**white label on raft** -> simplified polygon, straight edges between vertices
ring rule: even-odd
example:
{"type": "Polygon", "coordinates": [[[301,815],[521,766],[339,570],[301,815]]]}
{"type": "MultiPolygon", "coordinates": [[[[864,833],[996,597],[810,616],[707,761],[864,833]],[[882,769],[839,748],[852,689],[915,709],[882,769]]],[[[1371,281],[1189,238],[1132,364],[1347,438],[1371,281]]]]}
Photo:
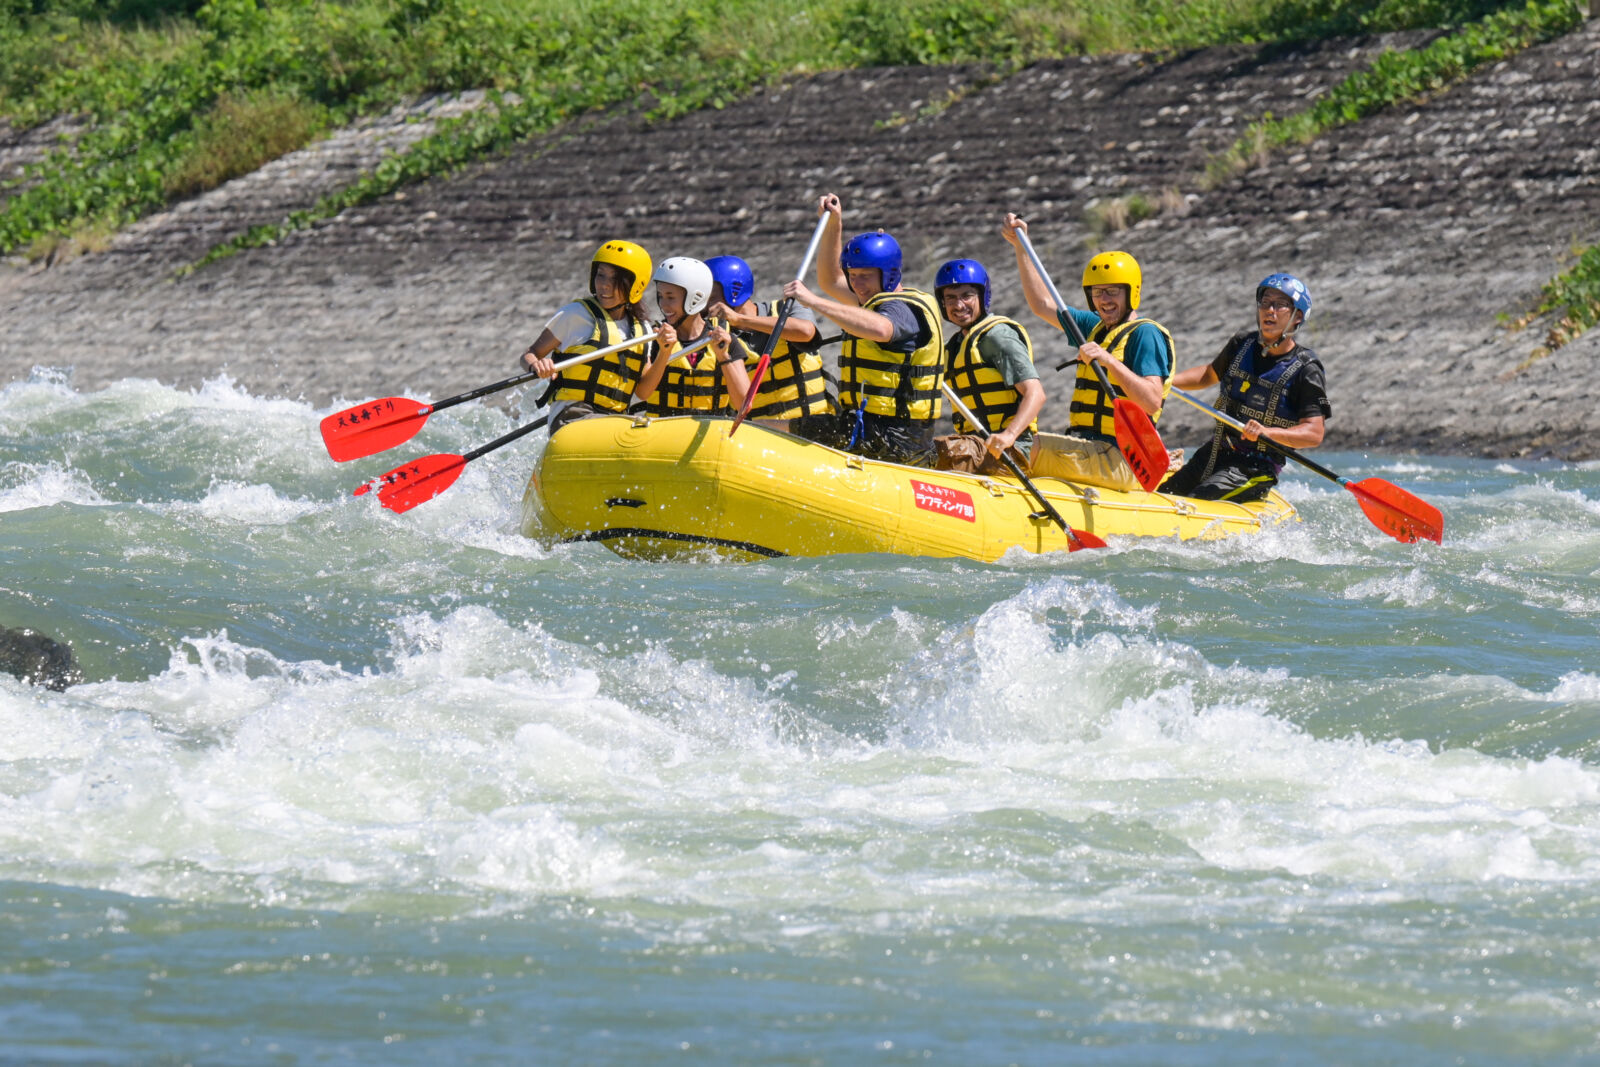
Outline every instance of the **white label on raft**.
{"type": "Polygon", "coordinates": [[[913,489],[916,507],[961,518],[969,522],[975,522],[975,508],[972,496],[966,492],[947,487],[911,479],[911,485],[913,489]]]}

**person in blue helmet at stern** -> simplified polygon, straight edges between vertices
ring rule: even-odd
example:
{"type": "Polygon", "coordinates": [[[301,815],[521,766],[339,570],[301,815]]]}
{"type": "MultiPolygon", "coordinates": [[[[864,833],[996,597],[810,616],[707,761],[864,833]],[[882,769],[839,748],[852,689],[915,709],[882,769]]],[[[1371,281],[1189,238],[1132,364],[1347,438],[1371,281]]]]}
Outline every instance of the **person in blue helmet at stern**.
{"type": "Polygon", "coordinates": [[[827,220],[817,258],[817,281],[827,296],[816,295],[797,279],[786,284],[783,294],[837,324],[845,334],[839,362],[839,414],[808,415],[790,421],[790,433],[870,458],[924,467],[932,463],[934,426],[942,411],[941,385],[945,358],[938,306],[930,294],[902,286],[902,253],[894,238],[882,230],[861,233],[843,242],[842,204],[837,196],[828,193],[819,199],[818,214],[827,220]]]}
{"type": "Polygon", "coordinates": [[[987,440],[957,412],[954,416],[956,435],[936,439],[937,468],[1002,474],[1008,471],[999,457],[1004,450],[1013,449],[1013,458],[1026,468],[1039,413],[1048,399],[1035,367],[1032,343],[1027,331],[1016,321],[991,311],[990,277],[981,262],[966,258],[947,261],[936,272],[934,291],[944,317],[958,329],[946,343],[946,372],[951,389],[982,423],[987,440]]]}
{"type": "Polygon", "coordinates": [[[1326,395],[1324,368],[1313,350],[1297,341],[1295,334],[1312,309],[1310,292],[1301,280],[1288,273],[1273,273],[1256,287],[1256,326],[1233,335],[1211,362],[1175,374],[1172,385],[1188,391],[1220,383],[1218,407],[1245,426],[1238,432],[1218,421],[1210,441],[1160,487],[1161,491],[1201,499],[1247,502],[1263,498],[1277,482],[1285,461],[1282,454],[1260,443],[1261,437],[1298,450],[1314,448],[1322,443],[1331,406],[1326,395]]]}

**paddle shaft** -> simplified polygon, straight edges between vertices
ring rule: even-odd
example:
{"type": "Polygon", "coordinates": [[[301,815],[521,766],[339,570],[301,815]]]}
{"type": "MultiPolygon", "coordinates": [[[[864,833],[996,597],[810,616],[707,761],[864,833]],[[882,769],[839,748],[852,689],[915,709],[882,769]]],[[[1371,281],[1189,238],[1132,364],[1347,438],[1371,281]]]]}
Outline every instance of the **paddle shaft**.
{"type": "MultiPolygon", "coordinates": [[[[771,361],[771,357],[795,302],[792,298],[786,298],[780,305],[774,326],[766,341],[754,372],[751,377],[747,396],[729,431],[730,438],[747,416],[753,405],[755,397],[771,361]]],[[[803,281],[813,262],[829,220],[829,214],[824,214],[818,220],[795,280],[803,281]]]]}
{"type": "MultiPolygon", "coordinates": [[[[1084,547],[1077,534],[1036,486],[1026,475],[1006,450],[1001,450],[1000,457],[1022,484],[1039,503],[1047,516],[1059,526],[1074,544],[1084,547]]],[[[975,430],[987,441],[992,435],[963,403],[948,382],[941,381],[941,389],[952,405],[975,430]]]]}
{"type": "MultiPolygon", "coordinates": [[[[1306,458],[1290,447],[1262,435],[1258,441],[1350,491],[1356,498],[1366,516],[1381,530],[1398,540],[1407,543],[1423,538],[1442,544],[1443,516],[1436,507],[1406,490],[1379,478],[1369,478],[1354,482],[1306,458]]],[[[1243,431],[1245,425],[1181,390],[1171,390],[1175,395],[1237,431],[1243,431]]]]}
{"type": "MultiPolygon", "coordinates": [[[[446,399],[425,407],[423,412],[435,412],[497,392],[539,379],[540,375],[532,370],[492,384],[446,399]]],[[[589,353],[585,353],[556,364],[554,368],[556,373],[632,347],[636,347],[649,338],[633,338],[628,341],[589,353]]]]}

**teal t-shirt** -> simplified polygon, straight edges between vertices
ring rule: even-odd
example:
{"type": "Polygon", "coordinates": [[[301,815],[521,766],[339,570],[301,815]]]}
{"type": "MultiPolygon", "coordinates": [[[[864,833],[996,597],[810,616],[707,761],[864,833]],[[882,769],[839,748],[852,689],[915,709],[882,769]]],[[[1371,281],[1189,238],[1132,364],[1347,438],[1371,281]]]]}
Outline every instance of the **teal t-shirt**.
{"type": "MultiPolygon", "coordinates": [[[[1142,377],[1155,377],[1166,378],[1172,371],[1172,356],[1168,349],[1167,341],[1159,329],[1147,320],[1133,330],[1123,354],[1123,362],[1136,374],[1142,377]]],[[[1100,325],[1100,317],[1092,311],[1068,308],[1068,312],[1077,323],[1086,338],[1100,325]]]]}

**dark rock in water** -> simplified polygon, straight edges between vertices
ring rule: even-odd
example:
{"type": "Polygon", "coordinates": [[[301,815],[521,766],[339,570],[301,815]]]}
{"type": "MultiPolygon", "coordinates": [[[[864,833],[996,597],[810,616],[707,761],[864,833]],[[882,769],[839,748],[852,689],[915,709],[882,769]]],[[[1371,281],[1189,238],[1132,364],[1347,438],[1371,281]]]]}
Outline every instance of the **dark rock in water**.
{"type": "Polygon", "coordinates": [[[71,646],[29,629],[0,628],[0,669],[13,675],[26,682],[59,691],[83,681],[83,675],[75,660],[71,646]]]}

